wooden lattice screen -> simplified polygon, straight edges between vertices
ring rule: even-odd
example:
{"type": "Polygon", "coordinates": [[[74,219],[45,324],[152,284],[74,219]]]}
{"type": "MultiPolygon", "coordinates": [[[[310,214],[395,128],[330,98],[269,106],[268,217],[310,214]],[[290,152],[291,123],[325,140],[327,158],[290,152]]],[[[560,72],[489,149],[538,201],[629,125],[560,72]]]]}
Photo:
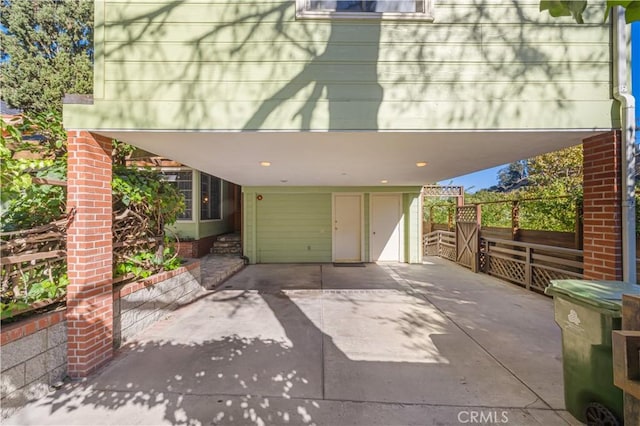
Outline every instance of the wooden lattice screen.
{"type": "Polygon", "coordinates": [[[446,186],[436,185],[425,185],[422,190],[423,196],[428,197],[456,197],[460,198],[464,197],[464,189],[462,186],[444,185],[446,186]]]}
{"type": "Polygon", "coordinates": [[[474,272],[478,272],[479,268],[479,235],[481,219],[481,209],[480,205],[467,205],[456,207],[456,262],[464,266],[469,268],[474,272]]]}

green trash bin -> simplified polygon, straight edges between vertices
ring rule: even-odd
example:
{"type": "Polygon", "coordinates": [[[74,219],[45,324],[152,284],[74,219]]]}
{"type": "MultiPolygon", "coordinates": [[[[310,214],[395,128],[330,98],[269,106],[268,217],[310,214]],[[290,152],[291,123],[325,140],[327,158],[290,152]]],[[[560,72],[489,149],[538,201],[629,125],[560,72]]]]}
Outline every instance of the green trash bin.
{"type": "Polygon", "coordinates": [[[623,392],[613,384],[612,331],[621,329],[621,304],[622,294],[640,294],[640,286],[618,281],[573,280],[553,280],[544,293],[554,296],[555,320],[562,330],[563,367],[565,404],[567,410],[579,420],[588,424],[615,424],[623,418],[623,392]]]}

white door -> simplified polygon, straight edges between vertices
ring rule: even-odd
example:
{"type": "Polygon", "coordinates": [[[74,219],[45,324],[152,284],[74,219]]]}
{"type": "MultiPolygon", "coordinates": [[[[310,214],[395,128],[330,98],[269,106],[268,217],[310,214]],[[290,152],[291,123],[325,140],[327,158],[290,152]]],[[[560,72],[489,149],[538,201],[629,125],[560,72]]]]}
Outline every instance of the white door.
{"type": "Polygon", "coordinates": [[[402,261],[402,221],[401,198],[401,194],[372,194],[371,199],[371,216],[370,225],[371,237],[370,244],[372,261],[402,261]]]}
{"type": "Polygon", "coordinates": [[[334,194],[333,207],[334,205],[333,224],[333,260],[336,262],[358,262],[362,261],[362,194],[334,194]]]}

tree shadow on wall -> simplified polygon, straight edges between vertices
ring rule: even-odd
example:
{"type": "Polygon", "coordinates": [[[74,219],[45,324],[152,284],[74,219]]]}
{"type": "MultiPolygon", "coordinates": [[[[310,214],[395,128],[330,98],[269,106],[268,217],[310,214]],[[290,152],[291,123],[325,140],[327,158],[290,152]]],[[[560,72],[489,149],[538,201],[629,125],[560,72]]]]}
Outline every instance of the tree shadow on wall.
{"type": "MultiPolygon", "coordinates": [[[[163,102],[181,101],[181,106],[171,121],[212,123],[214,116],[223,117],[228,128],[248,130],[268,130],[276,124],[294,130],[325,128],[332,130],[354,130],[387,128],[391,120],[402,119],[406,113],[411,120],[421,117],[427,122],[436,115],[442,123],[466,123],[471,128],[491,128],[500,124],[506,116],[523,116],[531,112],[520,109],[529,101],[543,100],[564,108],[572,98],[566,83],[573,81],[574,75],[598,75],[608,60],[598,48],[580,55],[578,60],[569,50],[577,32],[582,31],[590,38],[590,26],[576,27],[552,21],[534,7],[515,0],[500,6],[486,0],[476,0],[460,5],[452,3],[435,4],[436,23],[369,20],[365,22],[301,20],[295,19],[295,2],[268,4],[187,4],[175,1],[154,10],[147,6],[139,13],[124,8],[115,10],[103,28],[96,28],[114,36],[104,49],[107,63],[136,63],[139,76],[112,76],[112,93],[136,93],[136,97],[163,102]],[[202,19],[193,19],[195,8],[201,8],[202,19]],[[550,40],[535,34],[547,32],[557,38],[550,40]],[[144,77],[153,70],[154,80],[144,77]],[[206,100],[216,100],[215,109],[206,100]]],[[[132,114],[152,123],[156,112],[138,102],[139,110],[114,112],[127,119],[132,114]]]]}

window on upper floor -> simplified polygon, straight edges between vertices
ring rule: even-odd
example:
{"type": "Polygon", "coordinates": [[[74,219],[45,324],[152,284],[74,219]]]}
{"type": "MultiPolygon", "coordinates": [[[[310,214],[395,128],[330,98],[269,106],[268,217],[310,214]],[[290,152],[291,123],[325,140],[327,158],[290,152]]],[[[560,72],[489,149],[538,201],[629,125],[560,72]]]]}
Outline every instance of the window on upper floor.
{"type": "Polygon", "coordinates": [[[222,219],[222,183],[221,179],[214,176],[209,175],[205,173],[201,173],[201,211],[200,220],[218,220],[222,219]]]}
{"type": "Polygon", "coordinates": [[[377,1],[355,0],[296,0],[297,12],[297,18],[328,18],[365,19],[369,18],[380,19],[420,19],[431,20],[432,16],[431,5],[433,0],[381,0],[377,1]]]}

